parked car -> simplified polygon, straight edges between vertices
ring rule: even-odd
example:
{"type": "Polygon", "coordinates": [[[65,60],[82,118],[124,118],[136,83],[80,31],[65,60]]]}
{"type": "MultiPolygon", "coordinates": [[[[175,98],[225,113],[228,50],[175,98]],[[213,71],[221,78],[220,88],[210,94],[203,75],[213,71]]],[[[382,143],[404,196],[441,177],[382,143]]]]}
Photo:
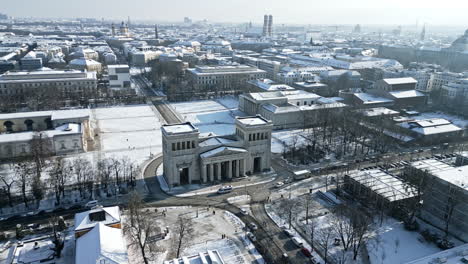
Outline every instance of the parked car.
{"type": "Polygon", "coordinates": [[[217,193],[219,194],[223,194],[231,192],[233,188],[232,187],[231,185],[226,185],[228,186],[222,186],[222,187],[218,189],[217,193]]]}
{"type": "Polygon", "coordinates": [[[249,223],[248,225],[251,230],[257,230],[258,228],[256,224],[254,223],[249,223]]]}
{"type": "Polygon", "coordinates": [[[98,202],[97,200],[92,200],[90,201],[85,204],[85,208],[91,209],[92,208],[100,204],[98,202]]]}
{"type": "Polygon", "coordinates": [[[256,240],[256,238],[251,232],[247,232],[246,234],[249,239],[253,242],[257,241],[256,240]]]}
{"type": "Polygon", "coordinates": [[[305,256],[309,258],[313,256],[312,255],[311,252],[307,249],[308,248],[302,247],[301,251],[305,256]]]}
{"type": "Polygon", "coordinates": [[[284,183],[280,181],[281,182],[278,182],[275,184],[275,188],[279,188],[283,186],[284,184],[284,183]]]}
{"type": "Polygon", "coordinates": [[[240,210],[241,214],[246,215],[248,215],[248,211],[246,209],[242,208],[240,210]]]}
{"type": "Polygon", "coordinates": [[[304,247],[303,246],[303,243],[299,238],[294,236],[293,238],[292,236],[292,240],[295,245],[300,248],[304,247]]]}
{"type": "Polygon", "coordinates": [[[283,226],[282,229],[285,234],[290,237],[293,237],[294,235],[295,234],[291,231],[293,230],[288,229],[286,226],[283,226]]]}

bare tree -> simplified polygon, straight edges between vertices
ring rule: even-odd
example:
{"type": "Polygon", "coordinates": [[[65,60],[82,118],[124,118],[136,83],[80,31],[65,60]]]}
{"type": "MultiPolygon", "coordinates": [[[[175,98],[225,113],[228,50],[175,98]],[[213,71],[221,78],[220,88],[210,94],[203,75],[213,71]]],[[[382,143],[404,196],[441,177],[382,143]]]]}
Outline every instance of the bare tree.
{"type": "Polygon", "coordinates": [[[26,207],[28,207],[27,191],[27,187],[29,183],[30,176],[33,170],[30,163],[28,162],[20,162],[16,164],[15,169],[15,176],[17,180],[20,184],[20,187],[22,195],[23,201],[26,207]]]}
{"type": "Polygon", "coordinates": [[[84,198],[84,194],[86,186],[87,179],[92,172],[92,167],[90,162],[86,159],[80,157],[80,158],[73,160],[72,164],[73,170],[80,195],[81,198],[84,198]]]}
{"type": "Polygon", "coordinates": [[[150,249],[150,238],[156,234],[157,227],[154,223],[154,219],[151,215],[144,211],[144,204],[141,198],[138,193],[134,192],[130,195],[130,199],[128,205],[128,211],[129,225],[124,226],[124,232],[130,236],[131,242],[130,246],[134,246],[139,249],[145,264],[149,264],[150,258],[145,250],[150,249]]]}
{"type": "Polygon", "coordinates": [[[191,240],[193,237],[194,230],[193,228],[193,224],[190,218],[179,216],[177,220],[175,225],[174,236],[174,246],[176,250],[176,258],[179,258],[181,252],[187,245],[191,240]]]}
{"type": "Polygon", "coordinates": [[[447,199],[447,205],[445,209],[445,213],[446,217],[444,219],[444,225],[445,239],[447,239],[449,234],[449,229],[453,219],[453,215],[456,207],[461,203],[463,199],[463,195],[461,191],[456,187],[451,187],[453,186],[449,185],[447,190],[449,195],[447,199]]]}
{"type": "Polygon", "coordinates": [[[64,197],[65,190],[65,186],[67,179],[67,175],[69,171],[70,170],[65,161],[61,158],[57,158],[52,161],[52,167],[50,173],[50,184],[54,192],[57,204],[60,204],[61,200],[61,197],[64,197]]]}
{"type": "Polygon", "coordinates": [[[117,188],[116,193],[116,194],[119,192],[120,188],[120,179],[122,168],[122,164],[120,160],[115,158],[111,158],[110,160],[109,158],[109,162],[108,166],[112,169],[114,178],[115,178],[117,188]]]}
{"type": "Polygon", "coordinates": [[[33,176],[33,179],[31,187],[32,191],[32,193],[36,201],[37,205],[38,207],[40,202],[43,198],[44,198],[45,188],[43,181],[37,176],[33,176]]]}
{"type": "Polygon", "coordinates": [[[341,240],[341,247],[342,245],[344,251],[348,250],[352,242],[354,233],[353,223],[347,218],[346,214],[347,208],[343,206],[340,206],[336,211],[332,218],[331,222],[331,226],[333,230],[341,240]]]}
{"type": "Polygon", "coordinates": [[[330,248],[332,244],[333,235],[333,231],[331,228],[327,227],[322,229],[317,230],[315,237],[316,237],[317,244],[322,248],[324,257],[324,263],[327,264],[328,262],[328,253],[330,248]]]}
{"type": "Polygon", "coordinates": [[[49,225],[51,228],[53,232],[53,239],[52,241],[54,245],[54,248],[52,248],[56,257],[59,258],[61,257],[61,253],[64,247],[64,239],[61,233],[60,232],[60,221],[61,221],[59,217],[55,216],[53,216],[49,221],[49,225]]]}
{"type": "Polygon", "coordinates": [[[10,174],[4,173],[6,174],[1,175],[0,180],[3,182],[4,186],[3,188],[8,199],[8,203],[11,208],[13,206],[12,195],[12,187],[16,182],[16,181],[15,177],[10,174]]]}
{"type": "Polygon", "coordinates": [[[35,132],[37,133],[34,133],[33,137],[30,143],[30,147],[33,159],[36,166],[35,165],[36,176],[40,178],[42,170],[45,165],[45,158],[51,155],[52,153],[51,147],[52,145],[51,140],[45,134],[40,132],[35,132]]]}
{"type": "Polygon", "coordinates": [[[105,193],[109,195],[109,186],[111,182],[112,172],[112,167],[110,163],[109,159],[106,159],[98,161],[97,166],[97,173],[100,183],[104,189],[105,193]]]}
{"type": "Polygon", "coordinates": [[[352,235],[351,246],[353,250],[353,260],[356,260],[359,253],[362,247],[366,244],[369,239],[370,235],[370,231],[373,223],[370,217],[355,209],[352,209],[350,215],[350,222],[351,220],[353,230],[352,235]]]}
{"type": "Polygon", "coordinates": [[[294,200],[289,198],[290,199],[282,199],[280,200],[279,209],[282,214],[286,214],[288,216],[288,220],[289,228],[292,228],[293,218],[302,208],[299,207],[299,202],[294,200]]]}

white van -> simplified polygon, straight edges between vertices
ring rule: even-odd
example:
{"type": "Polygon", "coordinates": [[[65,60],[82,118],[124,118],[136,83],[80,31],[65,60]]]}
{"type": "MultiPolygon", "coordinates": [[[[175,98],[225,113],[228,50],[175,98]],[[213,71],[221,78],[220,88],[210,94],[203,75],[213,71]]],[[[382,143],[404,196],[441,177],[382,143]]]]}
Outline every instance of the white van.
{"type": "Polygon", "coordinates": [[[218,189],[217,193],[219,194],[223,194],[231,192],[233,188],[231,188],[233,187],[229,185],[227,186],[222,186],[222,187],[218,189]]]}
{"type": "Polygon", "coordinates": [[[309,178],[311,174],[312,173],[308,170],[302,170],[298,171],[295,171],[294,174],[294,180],[301,180],[307,178],[309,178]]]}

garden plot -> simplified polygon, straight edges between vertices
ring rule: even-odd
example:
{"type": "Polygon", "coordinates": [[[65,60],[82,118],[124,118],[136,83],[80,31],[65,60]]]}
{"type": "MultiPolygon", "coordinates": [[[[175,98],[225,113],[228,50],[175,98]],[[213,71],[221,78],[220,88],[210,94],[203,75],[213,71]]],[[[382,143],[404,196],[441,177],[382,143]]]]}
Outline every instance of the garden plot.
{"type": "Polygon", "coordinates": [[[208,100],[189,102],[175,103],[171,104],[172,108],[187,122],[190,122],[196,126],[201,133],[213,133],[220,136],[233,134],[235,130],[234,124],[235,122],[235,116],[244,116],[244,113],[237,110],[238,104],[237,98],[233,97],[224,97],[216,100],[208,100]]]}

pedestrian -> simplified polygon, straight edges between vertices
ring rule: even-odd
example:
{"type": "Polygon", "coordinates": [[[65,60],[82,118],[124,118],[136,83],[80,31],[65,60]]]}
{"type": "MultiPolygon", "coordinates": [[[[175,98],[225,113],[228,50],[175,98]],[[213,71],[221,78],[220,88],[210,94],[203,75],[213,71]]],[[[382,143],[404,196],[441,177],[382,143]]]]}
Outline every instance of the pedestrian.
{"type": "Polygon", "coordinates": [[[215,215],[215,210],[213,210],[213,215],[215,215]]]}

